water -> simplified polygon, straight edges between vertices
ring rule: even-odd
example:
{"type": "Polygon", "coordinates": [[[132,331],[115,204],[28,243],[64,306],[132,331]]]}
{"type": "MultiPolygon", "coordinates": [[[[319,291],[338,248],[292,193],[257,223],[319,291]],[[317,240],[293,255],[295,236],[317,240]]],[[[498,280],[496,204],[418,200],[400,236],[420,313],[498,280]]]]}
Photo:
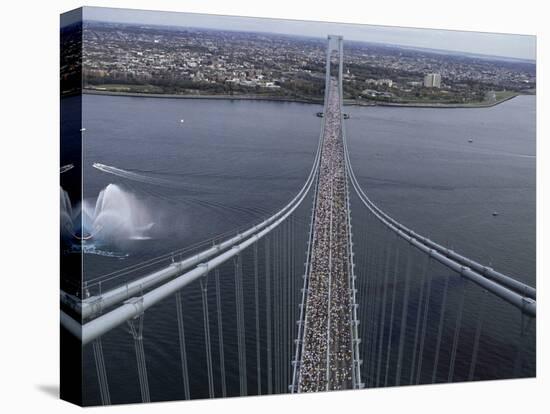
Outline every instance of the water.
{"type": "Polygon", "coordinates": [[[536,175],[535,96],[521,96],[493,108],[471,109],[375,108],[350,108],[352,119],[346,124],[348,133],[352,164],[359,181],[374,202],[389,214],[416,231],[485,264],[492,264],[495,268],[535,286],[535,251],[536,175]],[[495,218],[492,212],[499,212],[495,218]]]}
{"type": "MultiPolygon", "coordinates": [[[[94,241],[90,242],[90,252],[84,258],[85,280],[93,280],[100,276],[258,221],[287,203],[302,186],[311,168],[320,128],[319,106],[294,103],[140,98],[87,95],[83,97],[84,155],[84,198],[93,206],[100,192],[112,185],[138,203],[147,219],[131,228],[147,226],[146,237],[102,244],[99,255],[94,241]]],[[[391,215],[413,229],[464,254],[535,285],[535,97],[519,97],[490,109],[346,108],[352,117],[346,124],[354,170],[369,196],[391,215]]],[[[175,304],[173,297],[150,309],[145,316],[145,348],[152,400],[183,399],[175,304]]],[[[112,401],[117,404],[140,401],[133,343],[125,326],[106,334],[103,341],[112,401]]],[[[193,398],[207,398],[201,304],[198,286],[191,285],[184,293],[185,325],[192,377],[191,392],[193,398]]],[[[228,395],[238,395],[234,289],[231,263],[222,268],[222,292],[228,395]]],[[[255,362],[253,280],[244,277],[249,393],[255,394],[255,362]]],[[[295,221],[294,273],[301,274],[310,203],[308,199],[295,221]]],[[[99,396],[91,346],[85,348],[84,364],[85,403],[98,404],[99,396]]],[[[212,328],[216,395],[220,395],[218,369],[214,289],[208,289],[212,328]]],[[[359,251],[367,219],[356,200],[352,199],[353,225],[359,251]]],[[[266,373],[265,334],[262,330],[262,376],[266,373]]],[[[297,293],[301,280],[298,276],[292,285],[297,293]]],[[[492,377],[507,376],[495,368],[492,377]]],[[[483,340],[499,339],[488,332],[483,340]]],[[[105,284],[126,280],[127,274],[105,284]]],[[[513,350],[503,351],[504,362],[513,350]]],[[[261,309],[260,319],[265,321],[265,309],[261,309]]],[[[245,261],[245,275],[252,271],[245,261]]],[[[433,283],[440,290],[440,279],[433,283]]],[[[287,318],[296,319],[295,311],[287,318]]],[[[288,369],[284,361],[280,369],[288,369]]]]}
{"type": "MultiPolygon", "coordinates": [[[[132,257],[126,263],[145,260],[253,222],[286,204],[302,186],[310,170],[318,137],[319,119],[314,116],[319,107],[303,104],[238,101],[185,100],[89,96],[84,97],[83,124],[86,128],[84,151],[84,197],[94,199],[108,184],[115,183],[138,197],[155,224],[149,233],[153,240],[146,243],[134,243],[131,249],[132,257]]],[[[86,277],[92,278],[109,270],[116,270],[120,263],[111,264],[89,256],[86,277]]]]}
{"type": "MultiPolygon", "coordinates": [[[[467,256],[534,286],[535,282],[535,201],[535,98],[524,96],[489,109],[349,108],[352,118],[346,124],[352,165],[360,183],[372,200],[391,216],[418,232],[467,256]]],[[[500,379],[535,375],[534,326],[521,317],[520,312],[491,295],[483,295],[478,287],[469,282],[463,286],[461,279],[440,264],[430,262],[427,276],[431,281],[431,293],[428,311],[423,370],[418,378],[422,383],[468,380],[478,320],[483,320],[477,364],[473,379],[500,379]],[[447,304],[443,319],[439,364],[433,373],[442,300],[446,283],[449,284],[447,304]],[[448,376],[455,333],[456,320],[461,317],[462,321],[453,376],[448,376]],[[520,331],[527,332],[525,342],[520,342],[520,331]],[[463,297],[464,301],[462,318],[458,309],[463,297]]],[[[372,276],[378,307],[383,289],[383,273],[386,245],[390,246],[390,262],[392,266],[399,251],[399,277],[387,286],[390,290],[395,286],[397,294],[397,316],[393,332],[388,385],[395,384],[398,332],[400,328],[407,255],[411,253],[414,265],[411,273],[407,326],[404,344],[403,383],[408,384],[414,361],[414,326],[419,313],[422,285],[426,288],[422,267],[427,259],[389,236],[388,232],[365,211],[356,197],[351,197],[355,238],[360,246],[369,246],[367,252],[357,249],[356,260],[360,277],[359,288],[368,291],[365,276],[372,276]]],[[[363,313],[360,319],[375,327],[377,322],[363,313]]],[[[384,336],[387,342],[391,332],[386,325],[384,336]]],[[[385,361],[387,353],[384,349],[381,353],[385,361]]]]}

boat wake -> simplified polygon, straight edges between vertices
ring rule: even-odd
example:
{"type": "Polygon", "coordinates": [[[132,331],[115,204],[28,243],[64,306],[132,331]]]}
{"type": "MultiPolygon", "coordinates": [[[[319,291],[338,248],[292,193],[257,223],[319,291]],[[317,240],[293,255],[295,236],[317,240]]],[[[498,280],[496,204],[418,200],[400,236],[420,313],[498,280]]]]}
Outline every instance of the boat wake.
{"type": "Polygon", "coordinates": [[[93,167],[103,172],[127,179],[148,184],[157,185],[167,187],[178,188],[182,188],[185,184],[172,180],[158,177],[154,177],[131,171],[125,170],[120,168],[99,163],[93,163],[93,167]]]}

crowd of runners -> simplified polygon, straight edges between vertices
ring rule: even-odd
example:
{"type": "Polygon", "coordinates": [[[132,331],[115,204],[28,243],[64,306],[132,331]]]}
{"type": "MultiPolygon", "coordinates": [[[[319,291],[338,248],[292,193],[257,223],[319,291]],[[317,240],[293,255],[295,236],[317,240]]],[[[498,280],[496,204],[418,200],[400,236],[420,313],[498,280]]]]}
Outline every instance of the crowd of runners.
{"type": "Polygon", "coordinates": [[[324,139],[322,148],[313,233],[313,242],[311,251],[303,344],[300,369],[299,386],[300,392],[307,392],[351,388],[352,378],[352,363],[350,315],[349,254],[348,236],[349,232],[347,217],[345,164],[341,129],[340,102],[337,79],[330,79],[329,94],[325,111],[324,139]]]}

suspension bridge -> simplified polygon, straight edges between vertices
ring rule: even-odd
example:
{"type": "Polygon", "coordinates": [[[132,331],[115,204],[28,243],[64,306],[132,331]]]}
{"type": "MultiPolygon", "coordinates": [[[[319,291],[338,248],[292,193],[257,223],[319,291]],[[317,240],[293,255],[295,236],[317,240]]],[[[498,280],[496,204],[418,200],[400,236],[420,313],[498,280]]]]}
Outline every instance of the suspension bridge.
{"type": "Polygon", "coordinates": [[[228,396],[227,349],[237,359],[238,395],[309,392],[395,385],[483,379],[485,369],[500,377],[530,376],[534,371],[534,322],[536,315],[536,290],[531,286],[453,251],[413,231],[383,211],[367,195],[352,169],[342,109],[343,37],[329,35],[326,56],[324,112],[314,163],[302,188],[288,204],[264,220],[233,235],[218,238],[107,277],[82,283],[80,296],[61,291],[61,325],[86,348],[91,344],[101,404],[112,403],[109,368],[105,361],[102,336],[125,327],[133,342],[140,397],[143,402],[151,401],[150,376],[145,349],[144,315],[174,297],[179,347],[182,398],[192,399],[189,340],[186,335],[184,290],[198,285],[202,308],[203,388],[209,398],[228,396]],[[223,317],[221,280],[232,277],[234,298],[234,340],[228,345],[227,322],[223,317]],[[299,243],[300,211],[311,204],[304,226],[304,243],[299,243]],[[352,224],[360,222],[367,230],[354,235],[352,224]],[[505,315],[506,326],[493,322],[495,314],[505,315]],[[507,352],[500,360],[494,351],[498,345],[507,352]],[[303,244],[305,260],[298,259],[299,245],[303,244]],[[116,286],[122,274],[125,281],[116,286]],[[502,368],[495,371],[495,360],[502,368]]]}

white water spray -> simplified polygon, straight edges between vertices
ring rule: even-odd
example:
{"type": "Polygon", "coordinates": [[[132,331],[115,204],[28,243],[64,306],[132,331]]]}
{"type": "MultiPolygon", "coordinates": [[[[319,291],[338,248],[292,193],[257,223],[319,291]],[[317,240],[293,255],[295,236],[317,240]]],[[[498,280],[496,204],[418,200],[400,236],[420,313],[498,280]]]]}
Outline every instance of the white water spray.
{"type": "Polygon", "coordinates": [[[151,219],[151,215],[145,205],[131,193],[114,184],[110,184],[101,191],[96,201],[86,199],[73,210],[67,193],[61,188],[61,233],[64,240],[72,238],[73,242],[80,239],[91,248],[84,251],[96,252],[100,249],[123,248],[128,241],[135,240],[145,240],[150,238],[149,233],[154,224],[151,219]]]}

